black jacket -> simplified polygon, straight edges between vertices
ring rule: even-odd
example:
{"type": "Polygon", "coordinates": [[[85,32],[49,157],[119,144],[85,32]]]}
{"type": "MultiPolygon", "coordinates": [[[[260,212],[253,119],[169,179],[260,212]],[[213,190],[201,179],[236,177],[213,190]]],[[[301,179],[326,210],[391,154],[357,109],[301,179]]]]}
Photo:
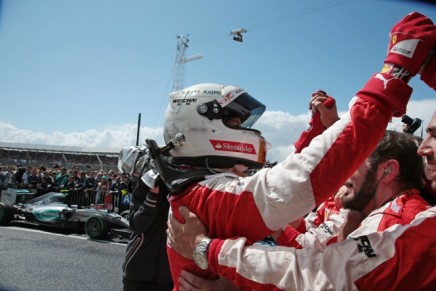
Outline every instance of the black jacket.
{"type": "Polygon", "coordinates": [[[171,284],[170,291],[172,287],[172,280],[166,250],[166,241],[167,237],[166,233],[169,208],[169,203],[167,199],[167,189],[163,186],[160,187],[160,194],[149,192],[148,186],[142,185],[139,190],[135,188],[130,205],[130,225],[133,233],[127,245],[125,260],[123,264],[123,276],[125,280],[134,281],[139,281],[166,285],[171,284]]]}

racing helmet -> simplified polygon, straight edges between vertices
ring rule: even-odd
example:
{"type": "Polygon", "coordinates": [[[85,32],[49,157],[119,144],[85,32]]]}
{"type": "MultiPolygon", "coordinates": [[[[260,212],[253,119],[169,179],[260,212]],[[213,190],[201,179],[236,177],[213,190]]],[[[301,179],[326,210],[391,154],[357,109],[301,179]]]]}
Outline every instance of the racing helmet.
{"type": "Polygon", "coordinates": [[[173,148],[170,153],[175,164],[199,167],[220,168],[230,168],[237,164],[242,164],[250,168],[262,168],[266,161],[267,143],[260,131],[251,128],[267,108],[241,88],[234,86],[227,86],[211,83],[202,83],[171,93],[169,102],[164,119],[164,139],[167,144],[175,139],[177,135],[183,134],[185,140],[183,145],[173,148]],[[225,122],[237,116],[241,122],[239,127],[231,127],[225,122]]]}

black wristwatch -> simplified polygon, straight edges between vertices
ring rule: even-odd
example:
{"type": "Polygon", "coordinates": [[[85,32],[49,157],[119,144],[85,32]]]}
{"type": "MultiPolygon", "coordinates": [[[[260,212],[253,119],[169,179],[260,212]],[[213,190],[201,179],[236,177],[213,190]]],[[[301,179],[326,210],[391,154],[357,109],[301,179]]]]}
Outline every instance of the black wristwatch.
{"type": "Polygon", "coordinates": [[[208,269],[209,264],[208,261],[208,250],[210,243],[212,240],[210,238],[204,237],[193,253],[193,257],[194,261],[198,267],[204,270],[208,269]]]}

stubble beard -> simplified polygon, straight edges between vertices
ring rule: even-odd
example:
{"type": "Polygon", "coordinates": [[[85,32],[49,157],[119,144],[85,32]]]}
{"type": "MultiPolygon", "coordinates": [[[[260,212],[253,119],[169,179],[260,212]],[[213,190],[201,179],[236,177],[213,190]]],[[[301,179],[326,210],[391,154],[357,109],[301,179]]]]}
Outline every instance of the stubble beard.
{"type": "Polygon", "coordinates": [[[365,208],[370,202],[370,201],[374,199],[378,186],[378,182],[376,178],[377,171],[369,169],[365,176],[361,187],[358,192],[354,192],[356,193],[343,199],[343,208],[362,212],[365,208]]]}

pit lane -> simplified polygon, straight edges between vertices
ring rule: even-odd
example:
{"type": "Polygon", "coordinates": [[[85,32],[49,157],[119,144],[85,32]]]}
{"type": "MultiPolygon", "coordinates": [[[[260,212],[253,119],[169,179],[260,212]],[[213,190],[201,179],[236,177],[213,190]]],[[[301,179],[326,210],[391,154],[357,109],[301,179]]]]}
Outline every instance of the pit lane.
{"type": "Polygon", "coordinates": [[[102,240],[91,240],[84,234],[62,231],[62,232],[39,229],[31,225],[22,225],[15,223],[8,226],[0,226],[0,291],[58,290],[122,290],[122,265],[125,253],[125,242],[102,240]]]}

